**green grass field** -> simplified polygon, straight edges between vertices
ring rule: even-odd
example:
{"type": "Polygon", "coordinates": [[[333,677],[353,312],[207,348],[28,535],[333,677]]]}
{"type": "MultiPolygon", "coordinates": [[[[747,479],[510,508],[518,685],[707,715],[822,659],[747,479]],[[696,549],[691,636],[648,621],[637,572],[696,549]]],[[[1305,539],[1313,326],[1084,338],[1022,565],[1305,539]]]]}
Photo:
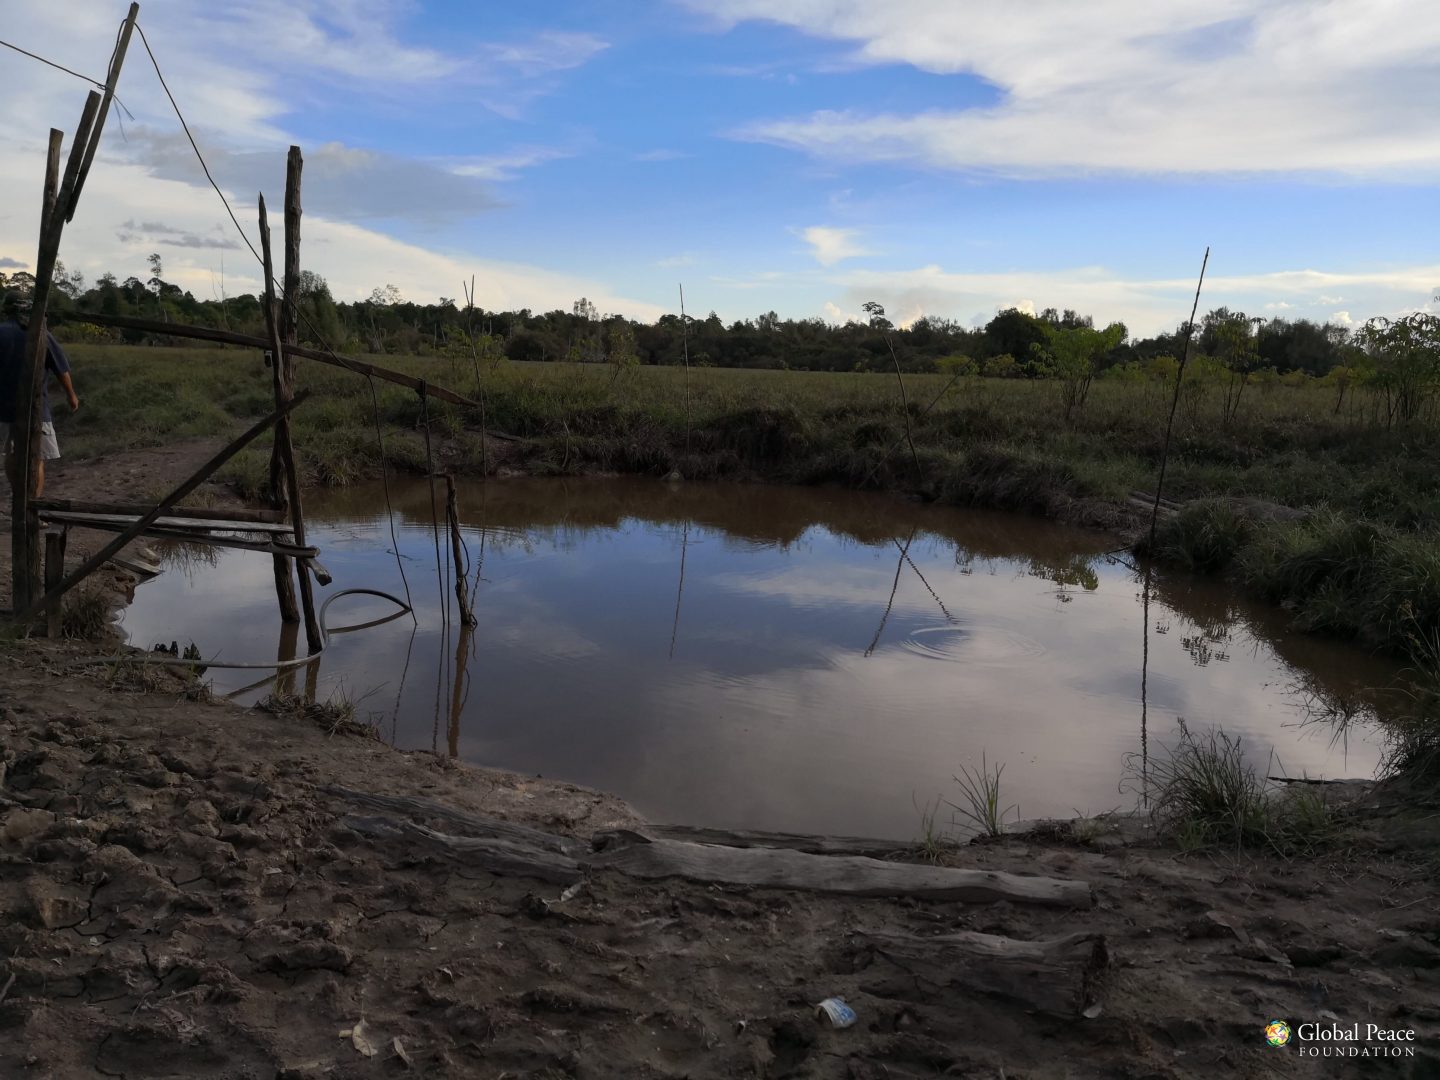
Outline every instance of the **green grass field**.
{"type": "MultiPolygon", "coordinates": [[[[915,490],[948,502],[973,502],[1086,518],[1134,489],[1154,489],[1170,388],[1167,384],[1098,380],[1084,409],[1066,423],[1056,383],[963,378],[924,416],[919,415],[949,382],[941,375],[906,376],[918,468],[907,447],[897,382],[882,375],[640,367],[615,372],[599,365],[506,363],[482,374],[488,427],[528,439],[523,455],[535,470],[577,472],[597,467],[662,475],[676,468],[690,478],[739,477],[915,490]]],[[[1373,423],[1363,396],[1354,396],[1337,415],[1334,389],[1313,383],[1252,387],[1232,424],[1223,423],[1218,389],[1187,386],[1182,394],[1166,491],[1170,497],[1247,496],[1298,507],[1320,506],[1406,530],[1434,530],[1440,523],[1439,448],[1432,428],[1387,430],[1373,423]]],[[[231,430],[269,410],[269,373],[253,354],[209,349],[159,349],[75,345],[71,349],[85,409],[61,422],[69,453],[84,456],[231,430]]],[[[296,381],[318,393],[294,418],[297,444],[313,484],[341,484],[374,472],[379,460],[369,382],[365,378],[304,360],[296,381]]],[[[400,468],[421,468],[419,399],[407,390],[376,382],[380,418],[390,454],[400,468]]],[[[432,404],[431,420],[458,468],[480,470],[479,412],[432,404]]],[[[468,361],[380,356],[376,361],[474,395],[476,376],[468,361]]],[[[264,450],[239,458],[231,476],[253,489],[264,450]]]]}

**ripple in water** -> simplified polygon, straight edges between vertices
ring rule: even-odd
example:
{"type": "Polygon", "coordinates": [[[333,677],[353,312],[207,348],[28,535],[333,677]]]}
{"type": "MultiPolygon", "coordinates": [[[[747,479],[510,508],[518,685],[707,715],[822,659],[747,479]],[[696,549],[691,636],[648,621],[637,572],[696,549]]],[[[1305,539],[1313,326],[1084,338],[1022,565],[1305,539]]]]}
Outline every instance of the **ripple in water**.
{"type": "Polygon", "coordinates": [[[1048,650],[1039,642],[1018,632],[992,627],[978,629],[958,626],[939,626],[917,629],[901,643],[903,648],[917,655],[932,659],[976,665],[1003,666],[1029,662],[1044,656],[1048,650]]]}

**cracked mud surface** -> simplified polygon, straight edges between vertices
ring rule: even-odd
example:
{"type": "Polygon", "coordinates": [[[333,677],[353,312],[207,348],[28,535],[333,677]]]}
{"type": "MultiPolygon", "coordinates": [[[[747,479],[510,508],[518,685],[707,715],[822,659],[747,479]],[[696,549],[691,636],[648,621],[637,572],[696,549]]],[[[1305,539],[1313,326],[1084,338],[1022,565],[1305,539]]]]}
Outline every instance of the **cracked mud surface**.
{"type": "Polygon", "coordinates": [[[66,673],[64,647],[40,643],[0,652],[0,1077],[50,1078],[689,1077],[1104,1077],[1440,1075],[1440,900],[1431,853],[1313,861],[1196,857],[1137,847],[1099,848],[1026,839],[959,849],[951,864],[1082,879],[1094,883],[1098,906],[1087,911],[847,898],[596,875],[564,902],[558,886],[489,874],[411,838],[363,835],[345,823],[357,811],[323,785],[432,798],[460,809],[583,837],[600,828],[644,825],[617,799],[559,783],[473,769],[258,712],[188,700],[178,679],[166,693],[120,693],[100,674],[66,673]],[[1105,932],[1114,961],[1102,1017],[1087,1021],[1031,1014],[1023,1004],[956,987],[942,963],[905,967],[859,948],[851,930],[926,932],[966,929],[1033,939],[1091,930],[1105,932]],[[1263,1045],[1267,1019],[1312,1020],[1324,1009],[1341,1019],[1417,1029],[1417,1057],[1350,1065],[1308,1060],[1263,1045]],[[812,1003],[838,993],[857,1009],[857,1026],[836,1032],[815,1023],[812,1003]]]}

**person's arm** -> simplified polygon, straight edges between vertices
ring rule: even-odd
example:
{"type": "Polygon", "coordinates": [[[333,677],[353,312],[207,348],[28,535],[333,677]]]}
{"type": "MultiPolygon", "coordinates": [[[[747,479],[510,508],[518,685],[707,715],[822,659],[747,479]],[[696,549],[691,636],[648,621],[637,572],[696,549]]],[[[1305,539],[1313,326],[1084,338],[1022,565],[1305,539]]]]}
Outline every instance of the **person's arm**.
{"type": "Polygon", "coordinates": [[[80,402],[73,385],[69,362],[58,342],[52,335],[47,335],[47,365],[56,376],[67,396],[67,401],[72,412],[78,410],[80,402]]]}
{"type": "Polygon", "coordinates": [[[58,376],[60,384],[66,393],[69,406],[72,412],[77,411],[80,405],[80,401],[74,388],[71,374],[68,371],[58,376]]]}

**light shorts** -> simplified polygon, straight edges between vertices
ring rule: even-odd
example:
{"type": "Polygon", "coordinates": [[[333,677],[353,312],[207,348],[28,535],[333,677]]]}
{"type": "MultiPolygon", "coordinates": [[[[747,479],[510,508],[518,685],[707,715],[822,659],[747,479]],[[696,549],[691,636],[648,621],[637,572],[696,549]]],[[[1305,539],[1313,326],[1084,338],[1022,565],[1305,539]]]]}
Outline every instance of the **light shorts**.
{"type": "MultiPolygon", "coordinates": [[[[42,423],[41,432],[41,460],[54,460],[60,458],[60,453],[53,423],[48,421],[42,423]]],[[[11,424],[0,423],[0,442],[9,452],[12,440],[11,424]]]]}

